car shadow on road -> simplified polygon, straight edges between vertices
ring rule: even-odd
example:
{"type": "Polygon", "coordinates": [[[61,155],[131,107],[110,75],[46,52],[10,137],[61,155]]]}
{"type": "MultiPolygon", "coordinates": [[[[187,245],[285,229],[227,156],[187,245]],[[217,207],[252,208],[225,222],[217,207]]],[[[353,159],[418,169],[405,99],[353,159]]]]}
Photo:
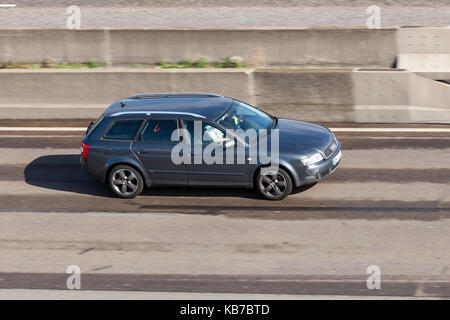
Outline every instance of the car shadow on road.
{"type": "Polygon", "coordinates": [[[114,195],[101,182],[87,178],[80,169],[80,155],[72,154],[65,155],[49,155],[36,158],[25,167],[24,172],[25,182],[31,185],[47,189],[83,194],[105,197],[113,197],[114,195]]]}
{"type": "MultiPolygon", "coordinates": [[[[92,195],[102,197],[116,197],[109,189],[107,185],[103,184],[99,181],[87,178],[81,170],[79,162],[80,156],[77,154],[69,155],[52,155],[42,156],[34,160],[27,165],[24,171],[25,180],[28,184],[39,187],[53,190],[92,195]]],[[[236,188],[206,187],[178,187],[157,187],[145,189],[142,196],[162,196],[173,197],[177,196],[192,197],[237,197],[251,199],[263,199],[254,189],[236,188]]],[[[293,193],[298,193],[309,189],[312,185],[293,189],[293,193]]]]}

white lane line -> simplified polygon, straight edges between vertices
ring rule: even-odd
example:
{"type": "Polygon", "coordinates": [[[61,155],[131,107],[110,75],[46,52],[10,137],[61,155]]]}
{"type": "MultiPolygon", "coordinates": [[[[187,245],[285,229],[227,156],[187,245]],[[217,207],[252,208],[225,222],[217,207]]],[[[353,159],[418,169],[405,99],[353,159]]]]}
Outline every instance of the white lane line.
{"type": "MultiPolygon", "coordinates": [[[[373,140],[446,140],[450,139],[450,137],[442,136],[433,136],[429,137],[423,136],[351,136],[350,139],[373,140]]],[[[4,134],[0,133],[0,138],[78,138],[82,139],[80,135],[66,134],[25,134],[27,135],[21,134],[4,134]]]]}
{"type": "Polygon", "coordinates": [[[0,131],[86,131],[86,128],[76,127],[0,127],[0,131]]]}
{"type": "Polygon", "coordinates": [[[37,149],[29,148],[0,148],[0,165],[11,164],[19,165],[22,164],[28,164],[32,161],[38,158],[45,156],[53,158],[50,156],[72,155],[80,155],[80,148],[72,148],[68,149],[60,148],[35,148],[37,149]]]}
{"type": "MultiPolygon", "coordinates": [[[[450,185],[446,183],[414,182],[406,183],[369,182],[330,182],[326,183],[319,183],[313,188],[301,193],[290,195],[290,199],[329,201],[343,200],[354,201],[362,200],[379,201],[402,201],[406,202],[423,201],[438,201],[442,203],[450,202],[450,185]]],[[[57,182],[45,184],[41,187],[39,182],[29,182],[35,184],[35,186],[24,181],[17,181],[3,180],[9,187],[0,191],[0,195],[5,196],[11,196],[15,195],[28,196],[36,195],[37,196],[62,195],[70,197],[93,197],[97,193],[104,191],[103,186],[88,181],[82,182],[57,182]]],[[[144,200],[147,195],[143,195],[144,200]]],[[[181,199],[177,195],[176,199],[181,199]]],[[[208,201],[215,198],[211,197],[208,201]]],[[[163,216],[162,212],[158,212],[163,216]]]]}
{"type": "Polygon", "coordinates": [[[184,300],[188,299],[199,300],[293,300],[328,300],[332,299],[347,300],[365,300],[369,299],[374,300],[416,300],[420,299],[433,300],[444,299],[438,297],[386,296],[357,296],[335,295],[301,295],[279,294],[216,293],[168,292],[123,291],[89,290],[57,290],[35,289],[0,289],[0,299],[5,300],[19,300],[17,299],[36,300],[47,299],[52,300],[56,299],[71,300],[85,299],[92,300],[105,300],[121,300],[125,299],[144,300],[184,300]]]}
{"type": "Polygon", "coordinates": [[[13,8],[17,6],[17,4],[0,4],[0,8],[13,8]]]}
{"type": "Polygon", "coordinates": [[[63,211],[59,212],[55,211],[18,211],[4,210],[0,210],[0,214],[3,216],[8,215],[17,216],[18,214],[25,215],[29,214],[33,215],[38,214],[42,215],[55,214],[72,215],[95,216],[128,216],[126,217],[135,216],[177,216],[183,214],[178,212],[129,212],[125,211],[121,212],[95,211],[63,211]]]}
{"type": "Polygon", "coordinates": [[[412,148],[408,149],[380,149],[358,150],[343,150],[340,168],[360,169],[395,169],[399,170],[404,169],[450,169],[450,148],[440,149],[429,149],[412,148]]]}
{"type": "MultiPolygon", "coordinates": [[[[79,135],[72,135],[68,134],[62,135],[55,135],[51,134],[47,135],[33,135],[35,134],[27,135],[11,135],[5,134],[7,135],[1,134],[0,133],[0,138],[80,138],[81,140],[81,136],[79,135]]],[[[386,138],[390,138],[388,137],[383,137],[386,138]]]]}
{"type": "MultiPolygon", "coordinates": [[[[329,128],[334,132],[397,132],[406,132],[429,133],[450,132],[450,128],[329,128]]],[[[78,131],[84,131],[87,129],[83,127],[0,127],[0,131],[78,131]]]]}
{"type": "MultiPolygon", "coordinates": [[[[435,149],[419,148],[411,148],[407,149],[392,149],[344,150],[342,162],[339,168],[367,169],[368,168],[389,169],[450,169],[450,148],[435,149]]],[[[19,165],[21,164],[26,165],[38,158],[45,156],[48,157],[39,161],[48,161],[52,163],[63,163],[68,160],[57,157],[63,155],[80,155],[80,149],[75,146],[72,148],[0,148],[0,165],[19,165]]]]}

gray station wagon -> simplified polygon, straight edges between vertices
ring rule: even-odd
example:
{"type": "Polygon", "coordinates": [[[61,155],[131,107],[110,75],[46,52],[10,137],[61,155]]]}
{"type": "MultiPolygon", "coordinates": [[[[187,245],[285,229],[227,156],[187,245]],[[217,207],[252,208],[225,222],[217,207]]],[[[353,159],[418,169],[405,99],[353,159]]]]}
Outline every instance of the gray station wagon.
{"type": "Polygon", "coordinates": [[[208,186],[256,188],[265,199],[280,200],[291,194],[293,188],[315,183],[334,171],[341,161],[341,144],[329,129],[312,123],[277,118],[262,111],[258,108],[234,99],[214,94],[196,93],[137,94],[117,101],[110,105],[99,119],[90,124],[81,142],[81,166],[86,175],[100,180],[109,186],[114,193],[123,198],[131,198],[140,194],[144,188],[164,185],[183,186],[208,186]]]}

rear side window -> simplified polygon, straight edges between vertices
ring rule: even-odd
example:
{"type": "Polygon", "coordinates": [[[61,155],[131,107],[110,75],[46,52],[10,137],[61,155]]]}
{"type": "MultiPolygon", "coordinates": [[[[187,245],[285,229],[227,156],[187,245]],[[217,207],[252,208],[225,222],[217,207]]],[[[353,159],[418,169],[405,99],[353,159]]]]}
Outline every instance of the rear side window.
{"type": "Polygon", "coordinates": [[[178,128],[177,124],[177,120],[158,120],[149,120],[145,125],[142,131],[141,135],[141,139],[143,142],[158,143],[176,143],[178,140],[178,134],[177,130],[178,128]],[[172,141],[172,134],[175,130],[175,134],[176,140],[172,141]]]}
{"type": "Polygon", "coordinates": [[[129,140],[133,140],[139,128],[143,121],[144,120],[124,120],[120,121],[117,121],[112,125],[108,131],[104,136],[104,139],[108,139],[129,140]]]}

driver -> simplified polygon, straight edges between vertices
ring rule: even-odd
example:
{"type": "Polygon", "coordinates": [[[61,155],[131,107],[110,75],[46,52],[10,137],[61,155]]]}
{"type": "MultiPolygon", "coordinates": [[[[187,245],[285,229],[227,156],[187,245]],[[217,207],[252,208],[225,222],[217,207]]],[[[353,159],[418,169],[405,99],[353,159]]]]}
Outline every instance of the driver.
{"type": "Polygon", "coordinates": [[[228,140],[228,138],[224,137],[224,133],[216,128],[215,128],[211,126],[207,126],[204,134],[205,136],[206,141],[212,141],[215,143],[220,143],[228,140]]]}
{"type": "Polygon", "coordinates": [[[234,114],[234,115],[227,113],[224,117],[222,121],[221,120],[222,125],[229,129],[240,129],[240,125],[243,121],[243,118],[238,116],[234,114]]]}

